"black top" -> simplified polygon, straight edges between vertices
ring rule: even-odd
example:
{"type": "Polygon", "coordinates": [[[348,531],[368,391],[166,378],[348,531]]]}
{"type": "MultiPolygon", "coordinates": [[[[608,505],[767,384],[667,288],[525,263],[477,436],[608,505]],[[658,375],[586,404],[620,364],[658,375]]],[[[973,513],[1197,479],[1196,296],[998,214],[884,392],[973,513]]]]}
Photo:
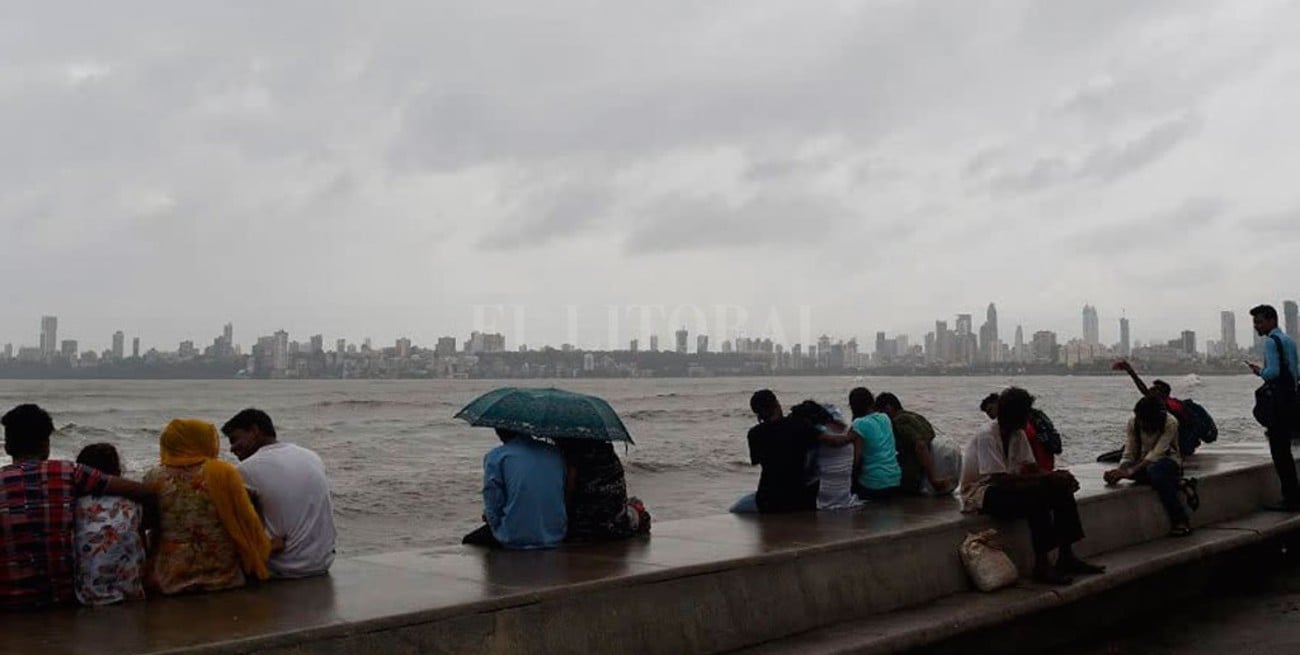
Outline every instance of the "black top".
{"type": "Polygon", "coordinates": [[[759,424],[748,432],[748,441],[752,464],[761,466],[762,470],[756,497],[756,502],[760,512],[773,512],[815,510],[820,483],[812,472],[812,464],[820,432],[813,426],[801,420],[786,417],[778,420],[759,424]]]}

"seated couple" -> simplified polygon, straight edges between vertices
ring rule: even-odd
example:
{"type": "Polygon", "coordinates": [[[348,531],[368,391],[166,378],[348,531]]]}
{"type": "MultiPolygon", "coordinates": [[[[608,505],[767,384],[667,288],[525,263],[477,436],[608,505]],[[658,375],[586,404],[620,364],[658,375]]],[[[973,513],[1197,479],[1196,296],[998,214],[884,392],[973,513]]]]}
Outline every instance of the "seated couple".
{"type": "Polygon", "coordinates": [[[896,396],[884,393],[878,401],[865,387],[851,391],[849,399],[854,418],[850,423],[843,420],[835,408],[808,401],[796,405],[786,417],[774,392],[761,389],[751,397],[751,408],[760,423],[749,431],[748,440],[752,464],[762,466],[758,491],[740,498],[730,510],[735,513],[776,512],[851,508],[861,504],[861,499],[885,499],[899,494],[950,493],[958,466],[951,466],[954,457],[932,457],[933,429],[923,417],[903,410],[896,396]],[[946,462],[953,469],[947,478],[939,473],[946,462]]]}
{"type": "Polygon", "coordinates": [[[555,446],[514,430],[496,429],[502,443],[484,457],[484,525],[464,537],[462,544],[513,549],[535,549],[556,547],[565,541],[578,542],[622,539],[649,533],[651,518],[640,500],[628,497],[623,467],[610,442],[585,439],[555,439],[555,446]]]}
{"type": "Polygon", "coordinates": [[[1013,386],[1000,393],[996,401],[996,419],[975,435],[966,446],[961,477],[961,492],[964,512],[977,512],[1001,519],[1027,519],[1035,558],[1033,579],[1050,584],[1070,584],[1073,575],[1103,573],[1104,569],[1081,560],[1074,552],[1073,545],[1085,537],[1074,496],[1079,487],[1077,480],[1066,470],[1045,470],[1036,458],[1024,428],[1032,417],[1034,397],[1024,390],[1013,386]],[[1050,560],[1053,549],[1058,552],[1054,563],[1050,560]]]}

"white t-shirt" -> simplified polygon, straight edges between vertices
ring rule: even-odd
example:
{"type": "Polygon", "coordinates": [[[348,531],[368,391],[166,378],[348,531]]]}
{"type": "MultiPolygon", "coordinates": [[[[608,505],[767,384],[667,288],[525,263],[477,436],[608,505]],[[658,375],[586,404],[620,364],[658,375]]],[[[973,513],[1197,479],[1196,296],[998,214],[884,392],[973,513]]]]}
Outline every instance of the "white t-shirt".
{"type": "Polygon", "coordinates": [[[1032,450],[1023,430],[1018,430],[1011,436],[1004,455],[1001,435],[997,422],[993,421],[976,434],[966,446],[962,462],[961,491],[964,512],[975,512],[982,509],[984,495],[993,474],[1019,474],[1026,465],[1036,465],[1032,450]]]}
{"type": "Polygon", "coordinates": [[[296,578],[326,573],[333,562],[336,536],[328,480],[323,462],[314,452],[293,444],[277,442],[260,448],[255,454],[238,465],[247,486],[258,494],[267,531],[273,537],[283,538],[286,545],[283,551],[272,556],[269,562],[269,570],[275,577],[296,578]]]}

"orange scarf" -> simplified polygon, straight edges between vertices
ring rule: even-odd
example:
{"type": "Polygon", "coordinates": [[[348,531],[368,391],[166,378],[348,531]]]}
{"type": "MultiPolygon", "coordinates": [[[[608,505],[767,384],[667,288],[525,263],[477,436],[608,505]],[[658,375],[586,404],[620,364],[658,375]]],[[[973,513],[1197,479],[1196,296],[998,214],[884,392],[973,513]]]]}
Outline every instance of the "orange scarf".
{"type": "Polygon", "coordinates": [[[167,466],[186,467],[201,464],[204,482],[222,524],[237,547],[244,571],[263,581],[269,577],[267,565],[271,549],[270,542],[237,469],[228,463],[219,459],[219,438],[214,424],[195,419],[175,419],[170,422],[162,432],[160,440],[161,463],[167,466]]]}

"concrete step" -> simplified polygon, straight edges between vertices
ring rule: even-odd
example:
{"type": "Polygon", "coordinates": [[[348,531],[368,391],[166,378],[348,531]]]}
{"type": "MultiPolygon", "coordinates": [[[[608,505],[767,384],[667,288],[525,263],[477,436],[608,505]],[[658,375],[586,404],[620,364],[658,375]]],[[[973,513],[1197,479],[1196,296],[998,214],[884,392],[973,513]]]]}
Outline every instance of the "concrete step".
{"type": "MultiPolygon", "coordinates": [[[[1072,585],[1056,588],[1022,581],[1018,586],[991,593],[972,591],[950,595],[920,606],[843,623],[732,652],[731,655],[879,655],[915,651],[959,637],[1042,614],[1060,606],[1081,601],[1185,565],[1206,563],[1221,555],[1231,553],[1288,533],[1300,532],[1300,515],[1258,512],[1243,518],[1204,526],[1188,537],[1161,539],[1092,556],[1092,561],[1107,566],[1106,574],[1081,578],[1072,585]]],[[[1104,623],[1093,620],[1081,626],[1089,632],[1102,628],[1104,623]]],[[[1063,632],[1070,629],[1069,623],[1053,622],[1063,632]]],[[[1156,593],[1160,598],[1173,598],[1156,593]]]]}

